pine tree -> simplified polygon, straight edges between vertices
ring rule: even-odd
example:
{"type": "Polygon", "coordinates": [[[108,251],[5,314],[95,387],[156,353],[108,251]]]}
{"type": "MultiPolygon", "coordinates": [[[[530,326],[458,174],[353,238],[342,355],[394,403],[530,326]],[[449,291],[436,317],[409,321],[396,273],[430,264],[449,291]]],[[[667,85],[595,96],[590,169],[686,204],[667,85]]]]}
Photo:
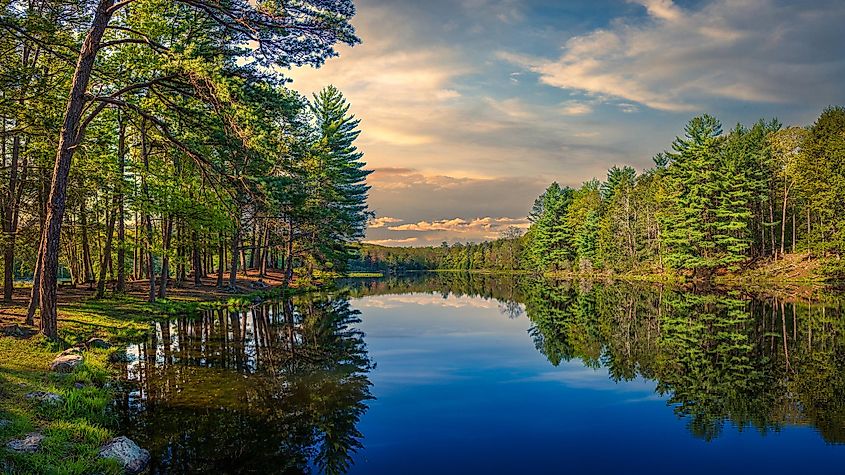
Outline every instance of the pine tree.
{"type": "Polygon", "coordinates": [[[344,267],[352,252],[348,244],[361,238],[371,214],[368,210],[367,199],[369,188],[365,180],[372,171],[364,169],[363,154],[353,144],[360,134],[358,128],[361,122],[349,112],[350,106],[340,91],[335,86],[328,86],[313,97],[311,109],[315,117],[319,136],[312,153],[319,158],[319,167],[314,171],[316,178],[312,192],[314,211],[321,216],[319,228],[324,237],[316,242],[317,251],[329,262],[344,267]]]}
{"type": "Polygon", "coordinates": [[[676,138],[673,147],[674,152],[667,154],[670,159],[667,176],[672,194],[670,201],[672,206],[663,215],[664,229],[664,242],[668,249],[667,262],[670,266],[682,269],[703,270],[712,270],[719,263],[714,257],[716,251],[714,242],[716,197],[719,185],[716,179],[719,159],[719,147],[723,140],[721,124],[713,116],[705,115],[691,119],[685,129],[685,136],[676,138]]]}

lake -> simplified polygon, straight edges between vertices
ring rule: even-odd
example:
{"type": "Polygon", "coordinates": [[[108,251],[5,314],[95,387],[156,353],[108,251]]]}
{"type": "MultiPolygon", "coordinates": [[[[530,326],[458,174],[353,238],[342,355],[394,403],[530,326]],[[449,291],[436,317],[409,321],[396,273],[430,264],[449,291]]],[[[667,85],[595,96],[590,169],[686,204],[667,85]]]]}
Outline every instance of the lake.
{"type": "Polygon", "coordinates": [[[238,311],[221,310],[156,324],[148,340],[128,348],[134,359],[124,368],[129,389],[121,397],[122,430],[153,453],[152,473],[340,473],[363,474],[576,473],[602,474],[747,473],[845,473],[845,324],[840,297],[814,294],[797,298],[711,291],[698,293],[654,285],[567,282],[451,273],[340,282],[338,289],[238,311]]]}

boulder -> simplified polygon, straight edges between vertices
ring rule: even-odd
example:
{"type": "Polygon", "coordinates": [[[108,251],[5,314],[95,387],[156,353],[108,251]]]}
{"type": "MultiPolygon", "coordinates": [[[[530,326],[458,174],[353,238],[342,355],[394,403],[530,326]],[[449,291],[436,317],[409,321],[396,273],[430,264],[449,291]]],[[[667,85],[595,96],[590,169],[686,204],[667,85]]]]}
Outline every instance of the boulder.
{"type": "Polygon", "coordinates": [[[132,361],[132,358],[126,351],[120,350],[110,353],[108,358],[110,363],[128,363],[132,361]]]}
{"type": "Polygon", "coordinates": [[[111,347],[111,345],[103,339],[94,337],[88,340],[84,345],[88,348],[103,349],[107,349],[111,347]]]}
{"type": "Polygon", "coordinates": [[[13,324],[3,328],[3,334],[15,338],[28,338],[35,334],[35,330],[29,328],[25,328],[17,324],[13,324]]]}
{"type": "Polygon", "coordinates": [[[7,443],[6,446],[9,450],[17,452],[30,453],[35,452],[40,448],[41,444],[45,437],[41,434],[37,433],[31,433],[23,438],[13,440],[7,443]]]}
{"type": "Polygon", "coordinates": [[[83,351],[82,348],[78,347],[72,347],[65,350],[59,354],[59,356],[78,355],[82,355],[83,351]]]}
{"type": "Polygon", "coordinates": [[[118,460],[121,464],[125,472],[131,474],[137,474],[143,471],[150,461],[150,455],[148,451],[141,448],[132,440],[124,436],[120,436],[111,440],[100,448],[99,455],[102,458],[109,458],[118,460]]]}
{"type": "Polygon", "coordinates": [[[83,361],[83,357],[78,354],[69,354],[65,355],[60,355],[53,360],[49,367],[51,371],[62,373],[70,373],[83,361]]]}
{"type": "Polygon", "coordinates": [[[35,400],[43,403],[58,404],[63,402],[63,398],[58,394],[40,391],[35,391],[37,392],[32,392],[25,395],[25,399],[35,400]]]}

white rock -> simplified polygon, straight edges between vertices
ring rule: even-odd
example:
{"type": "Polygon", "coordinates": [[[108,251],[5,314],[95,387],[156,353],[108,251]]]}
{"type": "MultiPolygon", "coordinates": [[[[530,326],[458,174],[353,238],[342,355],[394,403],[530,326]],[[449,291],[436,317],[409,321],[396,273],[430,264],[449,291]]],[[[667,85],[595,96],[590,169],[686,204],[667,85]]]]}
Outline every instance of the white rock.
{"type": "Polygon", "coordinates": [[[40,391],[35,391],[37,392],[32,392],[25,395],[25,398],[30,399],[34,399],[39,401],[43,403],[47,403],[56,404],[63,402],[63,397],[58,394],[40,391]]]}
{"type": "Polygon", "coordinates": [[[13,440],[7,443],[6,447],[10,450],[17,452],[21,452],[30,453],[35,452],[39,449],[44,438],[43,434],[35,433],[31,433],[21,439],[13,440]]]}
{"type": "Polygon", "coordinates": [[[100,449],[99,456],[103,458],[110,458],[118,460],[123,467],[125,472],[131,474],[137,474],[143,471],[150,461],[150,455],[148,451],[141,448],[134,442],[130,439],[124,436],[120,436],[111,440],[100,449]]]}
{"type": "Polygon", "coordinates": [[[69,354],[67,355],[61,355],[55,358],[49,367],[51,371],[62,373],[67,373],[71,372],[83,361],[83,357],[78,354],[69,354]]]}

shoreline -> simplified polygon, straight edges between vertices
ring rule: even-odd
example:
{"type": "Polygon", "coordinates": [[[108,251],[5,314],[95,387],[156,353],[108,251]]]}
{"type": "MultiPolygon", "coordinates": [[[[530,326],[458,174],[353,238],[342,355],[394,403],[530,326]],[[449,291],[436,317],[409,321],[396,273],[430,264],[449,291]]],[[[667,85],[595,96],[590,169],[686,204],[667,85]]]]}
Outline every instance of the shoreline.
{"type": "MultiPolygon", "coordinates": [[[[299,284],[284,290],[279,279],[264,279],[268,287],[252,288],[259,279],[252,274],[238,280],[238,292],[230,292],[211,286],[195,287],[191,284],[173,290],[167,299],[148,304],[143,297],[143,282],[132,282],[128,294],[98,299],[87,289],[60,289],[59,319],[60,341],[51,341],[37,333],[37,327],[24,325],[26,302],[18,298],[11,303],[0,306],[0,354],[15,356],[0,360],[0,473],[57,473],[81,474],[88,473],[119,474],[125,472],[118,462],[97,456],[101,447],[110,440],[124,434],[114,433],[116,415],[113,410],[116,382],[120,377],[114,364],[124,358],[127,345],[146,337],[152,322],[178,315],[188,315],[222,306],[241,308],[262,301],[314,291],[318,286],[299,284]],[[67,373],[52,372],[48,367],[61,352],[77,347],[82,361],[67,373]],[[25,438],[33,433],[45,437],[34,452],[15,452],[6,447],[7,441],[25,438]],[[109,348],[88,347],[84,344],[93,338],[105,339],[109,348]],[[55,401],[38,398],[44,394],[59,396],[55,401]]],[[[16,297],[23,296],[22,288],[16,288],[16,297]]]]}

